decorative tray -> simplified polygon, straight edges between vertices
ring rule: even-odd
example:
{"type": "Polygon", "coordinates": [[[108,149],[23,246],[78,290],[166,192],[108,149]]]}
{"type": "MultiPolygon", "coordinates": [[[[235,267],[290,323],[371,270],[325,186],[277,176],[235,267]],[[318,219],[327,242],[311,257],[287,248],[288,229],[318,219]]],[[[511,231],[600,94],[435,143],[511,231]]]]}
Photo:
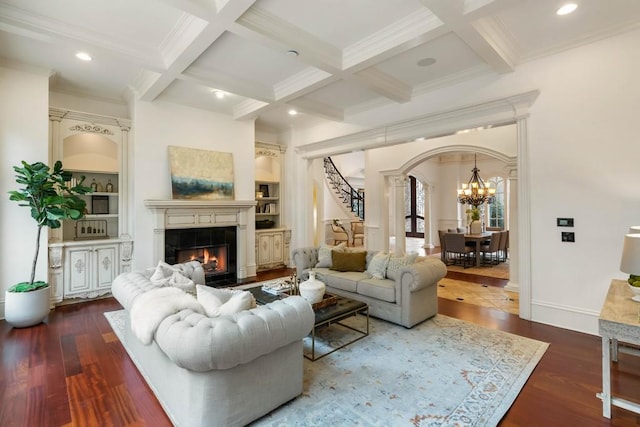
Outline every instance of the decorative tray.
{"type": "Polygon", "coordinates": [[[316,310],[324,308],[333,305],[337,304],[337,296],[331,294],[325,293],[322,300],[320,302],[312,304],[313,311],[314,310],[316,310]]]}

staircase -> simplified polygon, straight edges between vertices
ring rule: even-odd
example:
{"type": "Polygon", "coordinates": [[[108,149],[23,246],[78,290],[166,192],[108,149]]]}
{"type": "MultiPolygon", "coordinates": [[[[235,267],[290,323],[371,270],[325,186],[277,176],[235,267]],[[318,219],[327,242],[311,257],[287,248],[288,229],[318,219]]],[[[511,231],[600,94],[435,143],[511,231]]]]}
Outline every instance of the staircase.
{"type": "Polygon", "coordinates": [[[325,157],[324,162],[325,174],[329,182],[329,185],[345,206],[348,209],[361,219],[363,222],[365,213],[364,194],[359,192],[348,183],[336,167],[330,157],[325,157]]]}

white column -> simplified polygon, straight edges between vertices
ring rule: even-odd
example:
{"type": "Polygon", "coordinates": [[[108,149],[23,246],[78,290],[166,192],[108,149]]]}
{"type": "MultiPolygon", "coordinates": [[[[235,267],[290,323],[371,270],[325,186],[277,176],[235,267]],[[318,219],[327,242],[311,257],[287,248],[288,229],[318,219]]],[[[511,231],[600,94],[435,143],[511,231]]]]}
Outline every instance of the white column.
{"type": "Polygon", "coordinates": [[[424,204],[424,227],[425,231],[424,240],[424,248],[434,248],[433,239],[432,226],[431,215],[432,217],[431,206],[432,205],[431,200],[433,187],[425,183],[422,183],[425,195],[424,204]]]}
{"type": "Polygon", "coordinates": [[[520,288],[518,282],[519,269],[518,252],[518,234],[516,230],[518,229],[518,217],[517,213],[518,205],[518,187],[517,170],[513,169],[509,171],[508,182],[509,193],[508,194],[508,210],[509,248],[509,281],[504,289],[509,291],[520,292],[520,288]]]}
{"type": "Polygon", "coordinates": [[[405,202],[404,197],[405,193],[406,179],[405,175],[393,176],[394,189],[395,191],[395,207],[394,211],[395,221],[395,255],[401,255],[405,253],[406,244],[405,221],[405,202]]]}
{"type": "Polygon", "coordinates": [[[118,179],[119,205],[118,219],[119,225],[118,224],[119,236],[122,239],[131,239],[129,221],[129,215],[131,207],[136,205],[129,198],[129,136],[130,126],[127,124],[120,124],[121,131],[120,152],[120,171],[118,179]]]}
{"type": "Polygon", "coordinates": [[[517,186],[517,206],[511,210],[518,213],[511,217],[510,232],[510,250],[511,260],[516,260],[517,282],[520,292],[520,317],[527,320],[531,319],[531,245],[530,192],[529,157],[527,127],[527,119],[524,117],[517,120],[517,131],[518,145],[517,168],[518,173],[517,186]],[[516,223],[514,226],[514,219],[517,215],[516,223]]]}

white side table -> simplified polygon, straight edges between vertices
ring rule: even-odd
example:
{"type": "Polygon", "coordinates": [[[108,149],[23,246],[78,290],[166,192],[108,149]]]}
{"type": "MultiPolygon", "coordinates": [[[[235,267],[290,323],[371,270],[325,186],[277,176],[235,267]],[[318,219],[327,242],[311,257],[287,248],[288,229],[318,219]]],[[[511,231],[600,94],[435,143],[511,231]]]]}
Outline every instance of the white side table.
{"type": "Polygon", "coordinates": [[[632,344],[640,345],[640,303],[630,300],[633,295],[625,280],[612,280],[612,281],[598,320],[600,334],[602,338],[602,374],[603,390],[596,395],[603,400],[603,416],[611,419],[611,405],[616,406],[640,414],[640,404],[611,396],[611,361],[618,362],[618,351],[639,355],[637,351],[618,348],[618,341],[632,344]]]}

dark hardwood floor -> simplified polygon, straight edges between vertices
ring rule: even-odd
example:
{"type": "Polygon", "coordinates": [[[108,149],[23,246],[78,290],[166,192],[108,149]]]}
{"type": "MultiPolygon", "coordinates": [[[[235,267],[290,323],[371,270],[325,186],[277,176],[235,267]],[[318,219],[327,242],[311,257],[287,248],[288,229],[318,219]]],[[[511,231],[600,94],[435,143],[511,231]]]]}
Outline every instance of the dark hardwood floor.
{"type": "MultiPolygon", "coordinates": [[[[102,313],[122,308],[113,297],[90,302],[59,307],[52,311],[46,323],[26,329],[13,329],[0,320],[0,426],[148,426],[161,427],[171,425],[159,404],[112,331],[102,313]]],[[[601,401],[595,397],[601,386],[601,354],[599,337],[579,333],[523,320],[505,312],[439,298],[439,313],[481,325],[550,343],[549,348],[500,424],[506,426],[640,426],[640,417],[626,410],[614,408],[612,420],[603,419],[601,401]]],[[[622,353],[612,375],[612,386],[619,396],[640,402],[640,359],[622,353]]],[[[282,276],[283,270],[260,275],[259,280],[282,276]]]]}

